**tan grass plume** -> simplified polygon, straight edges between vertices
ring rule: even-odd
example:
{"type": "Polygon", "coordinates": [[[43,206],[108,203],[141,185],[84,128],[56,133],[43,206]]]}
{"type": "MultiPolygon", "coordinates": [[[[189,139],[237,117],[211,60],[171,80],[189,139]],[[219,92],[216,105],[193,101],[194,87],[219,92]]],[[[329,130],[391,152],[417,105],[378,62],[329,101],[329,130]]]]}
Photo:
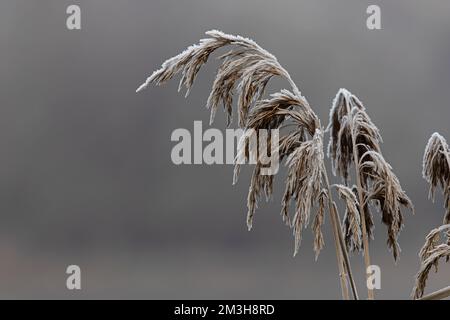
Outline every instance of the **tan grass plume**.
{"type": "Polygon", "coordinates": [[[398,179],[392,170],[392,168],[386,161],[380,153],[373,151],[367,151],[361,158],[359,165],[361,169],[371,181],[371,187],[366,198],[370,201],[375,201],[382,216],[382,222],[387,226],[388,232],[388,236],[387,243],[393,254],[394,260],[397,260],[400,252],[400,247],[398,243],[398,236],[403,226],[403,215],[401,211],[401,207],[409,208],[414,213],[414,207],[411,201],[402,188],[398,179]]]}
{"type": "Polygon", "coordinates": [[[285,69],[280,65],[275,57],[252,40],[244,37],[231,35],[216,30],[212,30],[205,33],[211,37],[200,40],[199,44],[193,45],[178,55],[165,61],[160,68],[154,72],[135,92],[141,91],[151,83],[158,85],[162,84],[173,78],[178,73],[182,74],[179,86],[179,91],[184,86],[188,95],[200,69],[207,61],[210,55],[219,48],[230,46],[236,47],[219,57],[223,61],[218,71],[206,106],[211,109],[211,124],[213,121],[218,107],[221,101],[227,114],[228,125],[231,123],[234,90],[238,89],[239,99],[238,107],[239,113],[239,123],[241,127],[245,127],[246,116],[252,103],[261,97],[268,82],[274,76],[280,76],[286,78],[291,85],[295,94],[301,96],[296,86],[285,69]]]}
{"type": "Polygon", "coordinates": [[[436,246],[428,252],[427,257],[422,263],[419,271],[416,276],[416,280],[415,285],[413,289],[412,295],[414,299],[418,299],[423,296],[429,274],[432,268],[434,267],[436,273],[438,270],[438,263],[441,258],[446,258],[450,257],[450,246],[446,244],[441,244],[436,246]]]}
{"type": "Polygon", "coordinates": [[[340,198],[344,200],[345,202],[346,211],[344,216],[343,227],[344,234],[348,250],[355,252],[360,251],[362,246],[362,236],[360,216],[358,208],[359,204],[356,196],[352,189],[346,186],[338,184],[332,186],[334,186],[338,191],[340,198]]]}
{"type": "MultiPolygon", "coordinates": [[[[371,203],[377,205],[382,214],[382,222],[388,227],[388,246],[393,252],[394,260],[397,260],[400,250],[397,239],[403,224],[403,217],[400,209],[401,205],[413,210],[413,204],[402,189],[398,179],[393,172],[391,167],[382,156],[381,149],[382,138],[379,130],[369,117],[363,104],[355,95],[345,89],[340,89],[335,98],[330,113],[330,122],[327,129],[330,133],[330,140],[328,148],[328,154],[332,161],[334,172],[340,175],[347,186],[350,178],[349,169],[351,165],[355,166],[356,174],[356,186],[352,188],[358,196],[360,204],[356,205],[361,213],[362,234],[368,238],[373,237],[373,219],[369,207],[371,203]]],[[[365,248],[365,255],[368,255],[368,248],[365,248]]]]}

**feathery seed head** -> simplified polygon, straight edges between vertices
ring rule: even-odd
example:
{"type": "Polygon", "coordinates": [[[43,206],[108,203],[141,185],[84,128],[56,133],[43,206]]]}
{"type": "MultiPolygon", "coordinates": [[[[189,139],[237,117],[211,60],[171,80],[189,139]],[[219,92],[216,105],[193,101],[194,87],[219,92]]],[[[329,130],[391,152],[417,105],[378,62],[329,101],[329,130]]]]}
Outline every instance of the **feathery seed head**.
{"type": "Polygon", "coordinates": [[[295,245],[294,256],[297,253],[300,245],[302,229],[308,225],[310,217],[311,208],[318,199],[322,189],[322,178],[324,173],[323,154],[323,132],[319,129],[317,129],[312,139],[301,143],[288,157],[286,162],[288,166],[288,175],[282,202],[282,216],[285,221],[290,222],[289,211],[290,202],[295,200],[295,212],[290,224],[293,229],[295,240],[295,245]]]}
{"type": "Polygon", "coordinates": [[[412,293],[413,299],[418,299],[423,296],[429,274],[432,268],[434,267],[437,273],[439,260],[442,258],[446,258],[450,257],[450,246],[446,244],[440,244],[440,245],[433,247],[433,249],[428,252],[428,256],[422,263],[419,271],[416,276],[416,281],[412,293]]]}
{"type": "Polygon", "coordinates": [[[446,213],[444,217],[444,224],[450,223],[450,149],[444,137],[443,137],[437,132],[432,135],[427,144],[423,159],[423,177],[430,184],[429,195],[434,201],[435,190],[439,185],[442,189],[445,203],[446,213]]]}
{"type": "Polygon", "coordinates": [[[400,232],[403,225],[403,216],[400,209],[402,205],[414,212],[414,206],[409,198],[403,190],[397,177],[393,172],[391,167],[380,153],[373,151],[367,151],[361,158],[359,164],[361,171],[365,172],[372,184],[367,196],[369,200],[374,200],[378,205],[379,209],[382,214],[382,222],[388,227],[388,238],[387,243],[393,254],[394,260],[398,259],[400,248],[397,241],[400,232]]]}
{"type": "Polygon", "coordinates": [[[338,191],[340,198],[345,201],[346,210],[344,218],[343,230],[346,244],[349,250],[357,252],[361,250],[362,246],[362,234],[360,216],[359,208],[359,204],[356,196],[352,189],[346,186],[338,184],[333,185],[338,191]]]}
{"type": "Polygon", "coordinates": [[[353,143],[356,143],[359,159],[365,151],[371,150],[380,151],[379,144],[382,140],[378,129],[373,123],[367,114],[363,105],[358,98],[346,89],[340,89],[334,99],[332,107],[330,111],[330,120],[327,130],[330,131],[330,141],[328,147],[328,155],[332,160],[333,168],[333,172],[339,174],[346,183],[349,177],[349,168],[354,161],[353,147],[353,143]]]}

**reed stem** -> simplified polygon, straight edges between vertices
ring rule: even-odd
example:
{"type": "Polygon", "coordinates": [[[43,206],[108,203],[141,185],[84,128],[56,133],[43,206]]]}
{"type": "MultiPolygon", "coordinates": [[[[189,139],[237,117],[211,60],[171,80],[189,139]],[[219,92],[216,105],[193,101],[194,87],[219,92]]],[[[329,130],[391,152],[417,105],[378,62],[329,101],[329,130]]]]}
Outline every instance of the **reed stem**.
{"type": "Polygon", "coordinates": [[[446,287],[441,289],[422,297],[423,298],[417,299],[420,300],[438,300],[446,298],[450,296],[450,286],[448,286],[446,287]]]}
{"type": "Polygon", "coordinates": [[[326,168],[323,163],[323,174],[325,181],[329,197],[328,198],[328,203],[332,226],[335,239],[337,239],[336,246],[339,271],[340,273],[341,283],[342,285],[342,278],[347,274],[348,276],[354,300],[358,300],[359,299],[352,271],[344,239],[342,232],[342,227],[340,221],[339,215],[334,206],[333,203],[330,185],[326,168]]]}

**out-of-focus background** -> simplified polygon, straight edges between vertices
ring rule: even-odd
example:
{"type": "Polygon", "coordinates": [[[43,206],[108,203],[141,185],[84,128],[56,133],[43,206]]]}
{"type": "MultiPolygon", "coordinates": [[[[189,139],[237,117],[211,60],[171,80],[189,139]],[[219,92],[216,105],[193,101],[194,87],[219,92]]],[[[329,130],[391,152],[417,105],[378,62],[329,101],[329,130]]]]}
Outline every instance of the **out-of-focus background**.
{"type": "MultiPolygon", "coordinates": [[[[208,123],[209,114],[204,107],[218,62],[213,60],[202,70],[189,98],[176,93],[177,81],[136,94],[136,87],[166,59],[203,37],[206,30],[215,29],[252,38],[275,55],[290,73],[323,122],[327,123],[331,101],[339,88],[346,87],[362,100],[384,137],[383,151],[416,206],[416,216],[405,211],[405,227],[400,237],[401,259],[396,266],[386,246],[386,231],[376,211],[375,240],[371,242],[372,263],[381,266],[381,290],[376,291],[377,298],[408,299],[418,265],[417,254],[429,230],[441,223],[443,215],[442,197],[437,197],[435,205],[427,199],[427,186],[421,175],[422,154],[429,136],[436,130],[450,139],[450,2],[446,0],[347,1],[261,0],[151,0],[42,1],[6,0],[0,3],[0,251],[0,298],[214,298],[333,299],[340,297],[335,254],[328,218],[325,225],[326,247],[315,263],[310,229],[305,230],[300,253],[293,259],[293,237],[279,216],[284,169],[277,180],[273,202],[261,202],[251,232],[247,232],[245,222],[249,169],[245,170],[237,186],[232,186],[232,165],[174,165],[171,161],[171,133],[176,127],[192,130],[194,119],[208,123]],[[66,266],[78,264],[82,271],[82,291],[66,290],[66,266]],[[66,27],[66,7],[71,4],[80,4],[82,30],[69,32],[66,27]],[[381,6],[382,30],[371,31],[366,28],[366,9],[371,3],[381,6]]],[[[439,273],[430,277],[428,291],[450,285],[450,267],[443,264],[439,273]]],[[[353,255],[351,259],[361,296],[365,297],[362,256],[353,255]]],[[[213,127],[224,129],[225,121],[220,110],[213,127]]],[[[287,87],[286,83],[274,81],[274,88],[287,87]]]]}

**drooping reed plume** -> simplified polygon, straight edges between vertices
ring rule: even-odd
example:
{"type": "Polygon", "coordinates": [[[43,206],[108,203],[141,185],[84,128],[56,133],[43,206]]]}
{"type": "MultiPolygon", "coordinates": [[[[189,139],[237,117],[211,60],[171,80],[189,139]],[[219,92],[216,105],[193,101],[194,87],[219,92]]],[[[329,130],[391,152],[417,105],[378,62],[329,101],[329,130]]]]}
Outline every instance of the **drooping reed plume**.
{"type": "MultiPolygon", "coordinates": [[[[435,267],[435,271],[438,272],[438,263],[440,259],[445,257],[447,262],[450,257],[450,149],[444,138],[439,133],[434,133],[429,140],[425,149],[423,160],[423,177],[430,184],[429,193],[429,197],[434,199],[436,188],[441,187],[444,197],[446,213],[444,214],[443,225],[434,229],[427,235],[425,243],[419,253],[420,262],[421,264],[420,269],[416,276],[415,284],[412,295],[415,300],[423,297],[424,292],[429,273],[432,267],[435,267]],[[447,239],[445,244],[439,244],[441,233],[445,233],[447,239]]],[[[446,288],[437,294],[431,294],[430,296],[440,296],[445,297],[450,295],[450,290],[446,288]]]]}
{"type": "Polygon", "coordinates": [[[386,161],[381,154],[373,151],[367,151],[361,158],[359,165],[362,172],[367,175],[371,181],[371,186],[367,195],[367,201],[372,201],[376,203],[382,215],[382,222],[387,226],[388,232],[388,236],[387,243],[393,254],[394,260],[397,260],[400,252],[400,248],[398,242],[398,236],[403,226],[403,216],[401,211],[401,207],[409,208],[414,213],[414,208],[412,202],[403,190],[398,179],[393,172],[391,167],[386,161]]]}
{"type": "MultiPolygon", "coordinates": [[[[370,203],[377,204],[382,214],[382,222],[388,227],[388,238],[387,243],[396,261],[399,254],[398,236],[403,224],[403,219],[400,209],[401,205],[413,209],[412,203],[402,189],[398,180],[391,167],[382,157],[380,145],[382,139],[378,129],[367,114],[365,108],[359,99],[346,89],[340,89],[335,98],[330,113],[330,122],[327,129],[330,133],[330,140],[328,150],[328,155],[332,159],[333,171],[341,176],[345,185],[349,186],[350,174],[350,167],[354,165],[356,185],[352,188],[357,197],[350,197],[349,188],[345,189],[348,195],[347,200],[354,203],[352,207],[357,208],[360,218],[357,227],[355,218],[351,222],[348,218],[344,224],[346,235],[362,233],[362,239],[366,269],[370,266],[369,239],[372,235],[373,218],[369,208],[370,203]]],[[[350,241],[346,242],[352,245],[352,250],[358,250],[362,247],[350,241]]],[[[374,299],[373,290],[368,289],[368,299],[374,299]]]]}
{"type": "MultiPolygon", "coordinates": [[[[227,125],[232,121],[233,98],[236,90],[238,97],[237,103],[239,126],[249,130],[286,128],[291,130],[279,138],[280,157],[286,159],[288,174],[282,204],[282,215],[287,224],[292,227],[295,238],[294,254],[298,252],[303,228],[308,226],[312,208],[318,206],[318,211],[314,219],[313,230],[315,234],[314,247],[317,256],[324,244],[321,229],[324,219],[324,207],[327,202],[332,224],[344,298],[346,282],[344,276],[348,275],[354,298],[358,298],[337,211],[333,201],[324,163],[323,144],[323,129],[317,116],[300,92],[288,73],[279,63],[275,57],[248,38],[225,34],[219,31],[214,30],[206,33],[210,38],[200,40],[199,44],[191,46],[181,53],[163,63],[161,68],[153,73],[136,91],[142,90],[151,83],[162,84],[174,77],[177,73],[181,73],[180,89],[184,85],[188,94],[201,67],[215,50],[228,46],[232,50],[219,57],[222,61],[213,84],[206,106],[212,111],[210,121],[213,121],[218,108],[221,103],[227,115],[227,125]],[[268,99],[263,99],[267,83],[273,76],[279,76],[287,80],[292,89],[272,94],[268,99]],[[288,213],[291,201],[294,205],[293,216],[288,213]]],[[[247,204],[248,208],[247,223],[250,230],[258,199],[262,193],[269,198],[272,193],[273,177],[259,174],[262,167],[258,154],[250,185],[247,204]]],[[[247,141],[249,137],[244,134],[238,146],[238,157],[248,158],[254,152],[247,141]]],[[[234,182],[239,174],[239,162],[235,166],[234,182]]]]}
{"type": "Polygon", "coordinates": [[[425,150],[423,161],[423,177],[430,184],[429,197],[434,200],[436,188],[440,186],[444,197],[444,206],[446,210],[443,221],[444,225],[450,223],[450,149],[444,137],[443,137],[438,133],[434,133],[429,140],[425,150]]]}
{"type": "Polygon", "coordinates": [[[347,247],[352,251],[359,251],[362,246],[361,221],[359,210],[359,204],[356,196],[352,189],[343,185],[334,185],[338,190],[339,195],[345,202],[346,211],[343,222],[345,240],[347,247]]]}

